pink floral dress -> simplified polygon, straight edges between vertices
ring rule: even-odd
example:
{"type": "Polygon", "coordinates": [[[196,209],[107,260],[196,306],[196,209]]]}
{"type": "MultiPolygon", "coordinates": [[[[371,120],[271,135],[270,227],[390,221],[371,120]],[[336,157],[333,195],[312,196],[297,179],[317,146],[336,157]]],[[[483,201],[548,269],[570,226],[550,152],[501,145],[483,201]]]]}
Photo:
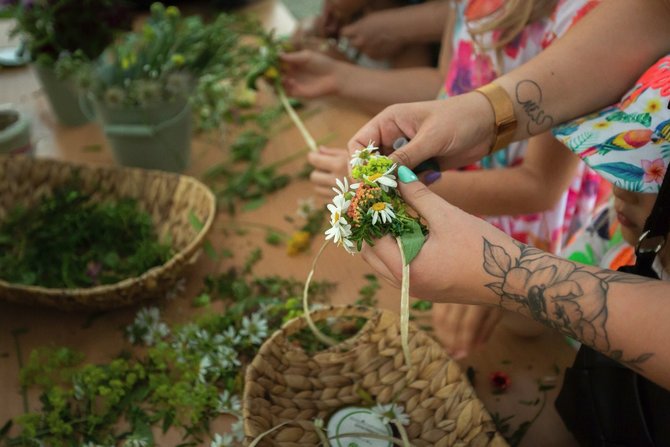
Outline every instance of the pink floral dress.
{"type": "MultiPolygon", "coordinates": [[[[485,216],[487,221],[521,242],[529,244],[550,252],[557,253],[561,250],[570,236],[589,221],[597,203],[609,191],[605,188],[601,190],[601,178],[584,164],[580,165],[570,186],[552,210],[528,215],[510,216],[485,216]]],[[[530,60],[564,33],[580,18],[596,5],[597,1],[577,0],[560,0],[550,17],[530,24],[511,42],[503,48],[500,74],[508,72],[530,60]]],[[[498,58],[493,50],[479,53],[464,23],[464,12],[468,2],[462,0],[458,6],[458,17],[454,32],[452,54],[441,98],[465,93],[496,79],[499,75],[496,66],[498,58]]],[[[517,142],[465,169],[496,169],[516,166],[522,163],[528,142],[517,142]]],[[[495,32],[484,38],[484,43],[488,43],[497,36],[495,32]]]]}

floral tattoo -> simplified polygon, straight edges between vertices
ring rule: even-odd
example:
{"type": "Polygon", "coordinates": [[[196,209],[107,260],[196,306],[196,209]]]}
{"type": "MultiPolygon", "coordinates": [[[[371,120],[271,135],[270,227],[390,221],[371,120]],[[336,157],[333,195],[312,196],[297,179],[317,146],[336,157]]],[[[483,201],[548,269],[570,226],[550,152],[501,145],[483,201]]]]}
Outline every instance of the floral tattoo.
{"type": "Polygon", "coordinates": [[[645,353],[633,358],[624,358],[623,351],[611,349],[606,326],[608,314],[607,303],[607,294],[611,283],[632,283],[644,281],[645,278],[607,271],[593,273],[584,269],[574,262],[554,257],[548,262],[546,253],[536,248],[530,247],[515,241],[520,250],[520,255],[515,259],[503,247],[494,245],[484,238],[483,253],[485,271],[497,279],[485,286],[501,297],[500,306],[518,312],[541,322],[596,349],[629,367],[640,370],[640,364],[649,359],[653,354],[645,353]]]}

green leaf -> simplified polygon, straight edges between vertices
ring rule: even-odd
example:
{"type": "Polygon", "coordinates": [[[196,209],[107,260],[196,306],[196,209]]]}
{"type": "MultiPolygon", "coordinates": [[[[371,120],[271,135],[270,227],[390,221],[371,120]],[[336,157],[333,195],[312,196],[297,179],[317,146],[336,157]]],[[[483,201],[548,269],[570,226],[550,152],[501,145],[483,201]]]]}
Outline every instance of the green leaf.
{"type": "Polygon", "coordinates": [[[203,246],[203,248],[208,257],[213,260],[216,261],[220,258],[219,257],[210,240],[205,240],[203,246]]]}
{"type": "Polygon", "coordinates": [[[258,198],[250,201],[243,206],[243,210],[246,211],[251,211],[259,208],[263,205],[265,204],[266,200],[263,196],[258,198]]]}
{"type": "Polygon", "coordinates": [[[10,419],[4,424],[2,428],[0,428],[0,440],[4,439],[7,435],[13,424],[13,421],[10,419]]]}
{"type": "Polygon", "coordinates": [[[204,225],[202,221],[194,214],[193,210],[190,210],[188,216],[189,222],[193,228],[197,230],[197,231],[201,231],[204,227],[204,225]]]}
{"type": "Polygon", "coordinates": [[[402,244],[406,264],[410,264],[415,257],[417,256],[425,241],[425,237],[418,222],[412,220],[407,226],[405,232],[400,237],[402,244]]]}

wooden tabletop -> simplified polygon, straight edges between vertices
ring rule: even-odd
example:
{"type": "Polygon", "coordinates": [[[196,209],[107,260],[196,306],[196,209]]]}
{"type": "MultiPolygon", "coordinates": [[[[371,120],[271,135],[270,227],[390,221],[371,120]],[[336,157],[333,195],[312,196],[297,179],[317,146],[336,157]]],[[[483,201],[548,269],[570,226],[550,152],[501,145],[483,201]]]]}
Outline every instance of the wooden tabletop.
{"type": "MultiPolygon", "coordinates": [[[[547,332],[536,338],[523,338],[512,334],[503,326],[499,326],[483,349],[460,362],[464,368],[471,367],[475,370],[475,388],[488,410],[503,417],[511,416],[512,430],[520,424],[533,418],[539,407],[527,404],[542,395],[538,388],[538,380],[558,378],[557,388],[547,392],[547,403],[523,440],[522,446],[570,446],[575,444],[554,410],[553,403],[565,367],[571,363],[575,352],[560,335],[547,332]],[[488,377],[492,371],[503,371],[511,377],[511,387],[503,394],[493,394],[488,377]]],[[[92,321],[90,313],[68,313],[46,308],[32,308],[3,303],[0,299],[0,427],[10,418],[23,412],[23,404],[18,382],[19,362],[26,359],[33,348],[48,345],[64,345],[85,353],[89,362],[105,361],[127,347],[121,330],[132,321],[139,307],[110,311],[92,321]],[[19,343],[21,360],[16,348],[16,336],[19,343]],[[17,336],[18,329],[27,329],[17,336]]],[[[61,127],[56,122],[30,68],[0,69],[0,104],[11,103],[32,117],[33,142],[38,157],[51,157],[80,163],[113,164],[112,155],[98,125],[90,124],[74,128],[61,127]],[[102,147],[98,152],[89,149],[96,145],[102,147]]],[[[222,230],[235,224],[230,216],[220,212],[210,238],[216,248],[229,248],[236,255],[219,266],[203,256],[189,272],[186,290],[176,299],[157,303],[168,322],[183,322],[202,312],[191,305],[194,296],[200,290],[204,274],[242,263],[250,250],[260,246],[264,255],[255,270],[258,275],[277,274],[304,280],[320,241],[315,241],[309,251],[298,256],[288,258],[283,247],[273,247],[264,242],[265,232],[252,229],[242,236],[230,231],[225,237],[222,230]]],[[[348,104],[333,100],[319,100],[308,104],[306,125],[317,139],[331,137],[330,146],[344,147],[348,139],[369,117],[348,104]]],[[[326,249],[315,278],[326,279],[339,284],[331,297],[334,304],[352,303],[364,283],[363,274],[372,271],[360,257],[347,255],[344,250],[326,249]]],[[[294,214],[299,200],[313,196],[309,182],[293,181],[285,188],[269,196],[262,208],[238,214],[237,220],[268,224],[290,233],[294,229],[283,217],[294,214]]],[[[218,141],[198,135],[193,141],[192,165],[186,173],[197,177],[212,165],[225,159],[230,141],[218,141]]],[[[285,117],[264,153],[265,161],[272,162],[293,153],[305,145],[298,132],[285,117]]],[[[261,0],[253,4],[250,11],[259,15],[268,27],[276,27],[283,33],[289,32],[294,24],[288,12],[278,0],[261,0]]],[[[381,307],[395,310],[399,309],[399,291],[385,284],[378,294],[381,307]]],[[[9,45],[9,22],[0,22],[0,47],[9,45]]],[[[284,168],[289,172],[300,169],[305,160],[298,160],[284,168]]],[[[29,404],[32,409],[40,408],[35,396],[31,394],[29,404]]],[[[163,445],[171,445],[167,439],[163,445]]]]}

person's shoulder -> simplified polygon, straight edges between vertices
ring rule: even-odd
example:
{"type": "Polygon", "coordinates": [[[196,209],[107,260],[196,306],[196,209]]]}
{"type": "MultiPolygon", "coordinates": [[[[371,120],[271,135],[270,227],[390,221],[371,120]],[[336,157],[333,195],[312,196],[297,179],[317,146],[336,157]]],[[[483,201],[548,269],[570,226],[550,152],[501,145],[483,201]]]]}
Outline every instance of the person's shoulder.
{"type": "Polygon", "coordinates": [[[552,43],[556,39],[562,37],[571,28],[599,4],[601,0],[558,0],[547,22],[547,29],[543,44],[545,48],[552,43]]]}

